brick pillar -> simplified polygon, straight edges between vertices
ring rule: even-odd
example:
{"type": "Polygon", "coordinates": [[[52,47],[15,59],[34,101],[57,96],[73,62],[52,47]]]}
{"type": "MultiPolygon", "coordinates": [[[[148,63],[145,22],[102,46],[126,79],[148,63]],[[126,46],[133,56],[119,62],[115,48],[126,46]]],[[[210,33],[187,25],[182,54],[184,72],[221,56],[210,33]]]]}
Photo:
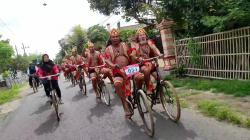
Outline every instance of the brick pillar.
{"type": "Polygon", "coordinates": [[[173,69],[175,65],[175,50],[174,39],[172,35],[172,31],[171,28],[174,23],[172,20],[169,20],[163,19],[161,23],[156,26],[158,30],[159,29],[160,30],[162,42],[164,53],[164,64],[165,62],[164,70],[168,71],[173,69]]]}

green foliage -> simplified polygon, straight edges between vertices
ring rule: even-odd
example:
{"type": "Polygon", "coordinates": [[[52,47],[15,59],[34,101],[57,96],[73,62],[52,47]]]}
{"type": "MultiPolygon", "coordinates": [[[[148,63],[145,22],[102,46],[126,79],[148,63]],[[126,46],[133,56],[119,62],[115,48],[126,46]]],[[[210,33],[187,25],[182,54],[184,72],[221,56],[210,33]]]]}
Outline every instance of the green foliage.
{"type": "Polygon", "coordinates": [[[122,40],[122,41],[127,42],[128,42],[128,40],[129,38],[134,36],[136,32],[135,30],[125,29],[127,30],[121,30],[120,32],[120,36],[122,40]]]}
{"type": "Polygon", "coordinates": [[[11,58],[14,54],[14,50],[13,49],[9,43],[8,41],[0,40],[0,73],[8,69],[8,65],[11,60],[11,58]]]}
{"type": "Polygon", "coordinates": [[[24,72],[26,72],[27,69],[30,63],[36,64],[37,62],[36,63],[37,59],[39,63],[40,62],[42,58],[40,57],[42,57],[41,54],[31,54],[27,56],[23,56],[19,55],[14,58],[13,57],[10,63],[12,68],[17,69],[15,70],[20,70],[24,72]]]}
{"type": "Polygon", "coordinates": [[[80,25],[76,25],[78,26],[73,27],[72,31],[68,37],[67,41],[69,45],[72,48],[76,46],[77,48],[78,53],[81,53],[83,49],[83,44],[87,42],[87,33],[80,25]]]}
{"type": "Polygon", "coordinates": [[[24,86],[27,86],[24,84],[22,85],[13,85],[11,89],[1,90],[0,99],[0,105],[14,100],[15,99],[19,97],[19,94],[21,90],[24,86]]]}
{"type": "Polygon", "coordinates": [[[202,50],[201,45],[197,44],[194,40],[195,39],[190,39],[187,46],[189,52],[191,57],[191,63],[195,65],[196,66],[200,66],[201,64],[201,55],[200,57],[201,53],[202,50]]]}
{"type": "Polygon", "coordinates": [[[73,27],[70,33],[63,38],[58,41],[58,42],[61,47],[61,48],[57,54],[55,60],[56,63],[61,63],[63,58],[66,56],[66,52],[69,56],[71,53],[71,51],[73,47],[77,47],[78,54],[81,54],[84,48],[84,44],[88,43],[87,42],[87,31],[84,29],[79,25],[78,25],[74,27],[73,27]]]}
{"type": "Polygon", "coordinates": [[[150,39],[151,39],[155,38],[157,34],[160,34],[159,31],[154,28],[152,29],[146,29],[147,34],[150,39]]]}
{"type": "Polygon", "coordinates": [[[163,19],[171,18],[176,22],[174,27],[176,34],[176,38],[182,38],[190,36],[197,36],[211,33],[221,31],[242,27],[250,25],[250,0],[159,0],[155,1],[149,0],[150,1],[128,0],[87,0],[90,4],[91,9],[96,10],[105,15],[115,14],[119,14],[124,13],[123,17],[128,20],[132,18],[136,19],[140,23],[154,26],[157,21],[158,23],[163,19]]]}
{"type": "Polygon", "coordinates": [[[134,18],[141,22],[148,24],[152,24],[148,17],[148,14],[150,14],[154,16],[154,12],[157,11],[152,7],[151,2],[152,4],[152,0],[147,1],[131,0],[88,0],[88,1],[90,4],[90,8],[94,10],[98,10],[101,13],[105,15],[116,14],[124,13],[123,17],[128,21],[129,21],[132,16],[134,18]]]}
{"type": "Polygon", "coordinates": [[[32,53],[33,54],[28,54],[30,55],[26,56],[27,61],[30,63],[36,63],[37,60],[38,62],[42,60],[42,54],[38,54],[32,53]]]}
{"type": "Polygon", "coordinates": [[[247,122],[248,121],[244,121],[243,116],[242,118],[243,115],[233,110],[227,105],[221,103],[217,101],[206,100],[198,103],[198,110],[199,108],[202,112],[203,113],[209,116],[212,116],[218,119],[219,120],[224,120],[230,122],[234,124],[245,126],[245,122],[247,122]]]}
{"type": "Polygon", "coordinates": [[[247,118],[245,122],[245,126],[249,128],[250,128],[250,118],[247,118]]]}
{"type": "Polygon", "coordinates": [[[6,70],[7,71],[4,71],[2,75],[3,77],[3,79],[5,79],[9,77],[10,75],[10,71],[6,70]]]}
{"type": "Polygon", "coordinates": [[[184,77],[187,72],[188,71],[184,68],[186,68],[185,65],[182,65],[178,67],[175,71],[175,72],[178,78],[179,77],[184,77]]]}
{"type": "Polygon", "coordinates": [[[212,90],[212,92],[216,93],[221,92],[227,94],[233,95],[237,97],[239,97],[250,96],[250,81],[231,80],[215,80],[196,78],[171,78],[170,80],[176,88],[177,87],[184,87],[199,90],[212,90]]]}
{"type": "Polygon", "coordinates": [[[212,14],[206,15],[201,19],[202,23],[206,26],[213,29],[214,32],[217,32],[232,29],[250,25],[249,21],[250,19],[250,1],[248,0],[225,0],[221,2],[218,0],[217,0],[215,4],[211,6],[212,10],[212,14]]]}
{"type": "Polygon", "coordinates": [[[103,45],[106,44],[107,40],[108,42],[109,35],[108,31],[105,28],[105,27],[99,25],[95,25],[91,27],[87,30],[87,35],[88,39],[92,41],[93,43],[97,43],[98,41],[98,43],[103,45]]]}

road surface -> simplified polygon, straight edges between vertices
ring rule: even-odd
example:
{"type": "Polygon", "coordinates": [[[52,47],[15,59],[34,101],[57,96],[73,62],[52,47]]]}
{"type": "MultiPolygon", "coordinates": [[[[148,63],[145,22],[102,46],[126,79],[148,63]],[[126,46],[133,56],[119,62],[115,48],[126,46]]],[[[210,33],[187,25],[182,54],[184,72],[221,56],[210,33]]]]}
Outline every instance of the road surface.
{"type": "MultiPolygon", "coordinates": [[[[61,122],[57,122],[53,108],[47,103],[46,104],[47,99],[42,88],[40,88],[38,93],[33,94],[31,89],[28,90],[28,96],[23,99],[20,107],[6,118],[0,122],[0,140],[152,140],[224,140],[250,140],[250,132],[249,130],[214,120],[214,119],[205,117],[191,110],[183,109],[181,119],[178,124],[172,122],[162,113],[160,111],[154,112],[155,126],[156,132],[153,138],[148,137],[143,130],[142,123],[137,111],[133,117],[133,121],[129,121],[125,119],[123,110],[120,102],[116,95],[113,94],[113,90],[110,89],[112,93],[112,102],[110,107],[105,106],[103,103],[97,103],[90,82],[87,81],[88,96],[84,96],[78,93],[78,87],[72,87],[71,84],[63,79],[60,79],[60,86],[62,91],[64,104],[60,106],[61,118],[61,122]]],[[[160,109],[159,105],[156,110],[160,109]]]]}

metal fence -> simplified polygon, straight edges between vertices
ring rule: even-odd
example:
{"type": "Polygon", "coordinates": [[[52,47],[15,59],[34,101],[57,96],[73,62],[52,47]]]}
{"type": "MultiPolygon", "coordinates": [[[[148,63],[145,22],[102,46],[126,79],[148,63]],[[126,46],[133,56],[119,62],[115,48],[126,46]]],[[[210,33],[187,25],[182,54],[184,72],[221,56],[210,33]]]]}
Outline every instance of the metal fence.
{"type": "Polygon", "coordinates": [[[179,40],[176,40],[176,56],[177,66],[179,67],[183,65],[187,71],[186,75],[190,76],[210,78],[223,79],[244,79],[242,80],[250,79],[250,27],[246,27],[238,29],[224,32],[223,32],[202,36],[192,38],[188,38],[179,40]]]}

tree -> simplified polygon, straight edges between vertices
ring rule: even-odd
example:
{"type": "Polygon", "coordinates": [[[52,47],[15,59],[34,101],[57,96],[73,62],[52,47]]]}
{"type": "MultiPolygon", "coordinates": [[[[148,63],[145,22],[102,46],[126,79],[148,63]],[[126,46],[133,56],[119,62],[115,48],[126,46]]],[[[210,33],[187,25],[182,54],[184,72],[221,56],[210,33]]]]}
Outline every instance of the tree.
{"type": "Polygon", "coordinates": [[[8,66],[11,60],[11,58],[14,54],[14,51],[12,47],[9,43],[9,41],[1,40],[0,41],[0,73],[3,72],[3,71],[8,69],[8,66]]]}
{"type": "Polygon", "coordinates": [[[91,9],[96,10],[105,15],[116,14],[124,13],[124,18],[128,19],[132,18],[136,19],[139,23],[143,23],[148,25],[153,26],[158,23],[163,19],[169,18],[174,20],[175,24],[174,28],[177,38],[189,37],[202,35],[241,27],[248,26],[250,25],[250,0],[87,0],[90,4],[91,9]]]}
{"type": "MultiPolygon", "coordinates": [[[[42,57],[42,55],[41,54],[37,54],[33,53],[34,54],[28,54],[30,55],[26,56],[26,60],[27,59],[29,63],[36,63],[41,61],[42,57]]],[[[24,55],[24,57],[25,57],[25,56],[24,55]]]]}
{"type": "Polygon", "coordinates": [[[152,0],[88,0],[88,1],[90,4],[90,8],[94,10],[98,10],[101,13],[105,15],[116,14],[124,13],[124,19],[125,17],[128,21],[132,17],[139,21],[141,23],[147,24],[149,25],[153,25],[152,21],[156,20],[155,12],[154,7],[157,7],[160,3],[159,4],[157,0],[156,1],[152,0]]]}
{"type": "Polygon", "coordinates": [[[80,25],[76,25],[78,26],[73,27],[70,33],[63,38],[58,41],[58,42],[61,47],[59,51],[56,56],[55,60],[57,63],[61,63],[63,58],[65,57],[66,53],[70,54],[73,47],[77,47],[78,54],[81,54],[84,48],[84,46],[87,42],[87,33],[85,29],[83,29],[80,25]]]}
{"type": "Polygon", "coordinates": [[[26,72],[26,71],[28,67],[30,62],[28,58],[28,57],[23,56],[19,55],[18,56],[12,59],[10,63],[12,67],[13,68],[17,70],[22,70],[20,71],[26,72]]]}
{"type": "Polygon", "coordinates": [[[88,39],[94,43],[100,42],[101,43],[105,44],[107,41],[109,37],[109,33],[108,32],[105,28],[105,27],[99,25],[95,25],[91,27],[90,27],[87,32],[87,35],[88,39]]]}
{"type": "Polygon", "coordinates": [[[248,26],[250,25],[250,1],[248,0],[224,0],[223,2],[217,1],[217,3],[215,4],[210,6],[211,10],[211,14],[207,15],[202,18],[202,23],[208,27],[212,29],[213,32],[215,32],[227,30],[241,27],[248,26]]]}
{"type": "Polygon", "coordinates": [[[122,41],[127,42],[129,41],[129,38],[134,36],[136,31],[134,30],[127,29],[125,30],[121,30],[120,32],[120,36],[122,40],[122,41]]]}
{"type": "Polygon", "coordinates": [[[73,28],[71,32],[69,36],[68,34],[67,42],[71,48],[76,47],[77,47],[78,53],[81,53],[83,49],[83,45],[87,42],[87,32],[79,25],[78,25],[74,27],[73,28]]]}

